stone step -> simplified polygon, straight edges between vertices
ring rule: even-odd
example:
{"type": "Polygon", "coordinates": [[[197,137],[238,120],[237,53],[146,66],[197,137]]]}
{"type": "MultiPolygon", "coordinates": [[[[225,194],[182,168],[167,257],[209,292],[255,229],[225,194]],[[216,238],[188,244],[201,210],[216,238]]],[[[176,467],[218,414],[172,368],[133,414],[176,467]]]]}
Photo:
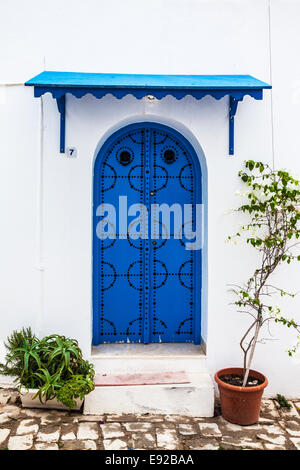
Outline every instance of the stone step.
{"type": "Polygon", "coordinates": [[[148,413],[157,414],[170,414],[185,415],[201,417],[209,417],[213,416],[214,410],[214,389],[212,379],[208,373],[187,373],[190,383],[186,384],[141,385],[125,386],[97,386],[93,392],[86,396],[84,404],[84,414],[127,414],[131,413],[136,414],[148,413]]]}
{"type": "Polygon", "coordinates": [[[96,373],[103,374],[111,374],[126,373],[130,374],[148,372],[175,372],[184,371],[188,373],[207,373],[207,364],[206,357],[201,347],[190,344],[151,344],[147,345],[139,344],[109,344],[93,347],[90,360],[95,366],[96,373]]]}

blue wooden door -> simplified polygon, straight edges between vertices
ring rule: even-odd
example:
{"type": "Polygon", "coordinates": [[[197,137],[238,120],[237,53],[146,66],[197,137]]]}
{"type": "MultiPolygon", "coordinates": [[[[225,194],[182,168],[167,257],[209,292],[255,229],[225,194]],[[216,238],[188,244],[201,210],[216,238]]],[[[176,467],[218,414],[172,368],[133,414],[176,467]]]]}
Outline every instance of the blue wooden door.
{"type": "Polygon", "coordinates": [[[185,138],[169,127],[152,123],[141,123],[125,127],[111,136],[102,147],[96,159],[94,171],[93,242],[93,344],[122,342],[126,343],[185,342],[200,343],[201,277],[201,250],[187,250],[184,235],[185,225],[195,226],[195,204],[201,204],[201,174],[197,157],[192,147],[185,138]],[[142,238],[134,237],[130,228],[136,218],[129,215],[126,224],[120,215],[134,204],[148,209],[148,238],[145,225],[141,224],[135,230],[142,232],[142,238]],[[116,209],[116,218],[106,226],[116,236],[100,240],[97,230],[101,218],[97,209],[103,204],[109,204],[116,209]],[[164,203],[168,208],[175,204],[181,208],[182,220],[179,227],[177,217],[175,225],[175,213],[170,212],[170,227],[164,224],[159,208],[164,203]],[[190,209],[189,217],[184,218],[185,205],[190,209]]]}

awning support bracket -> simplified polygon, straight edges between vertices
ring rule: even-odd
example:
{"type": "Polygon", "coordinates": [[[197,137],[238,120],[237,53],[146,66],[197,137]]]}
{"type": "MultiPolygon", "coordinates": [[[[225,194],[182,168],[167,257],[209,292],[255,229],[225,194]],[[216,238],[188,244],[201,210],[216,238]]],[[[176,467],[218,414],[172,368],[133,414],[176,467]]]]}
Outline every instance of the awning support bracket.
{"type": "Polygon", "coordinates": [[[237,110],[238,100],[230,95],[229,102],[229,155],[234,155],[234,118],[237,110]]]}
{"type": "Polygon", "coordinates": [[[65,153],[65,104],[66,102],[65,95],[60,96],[62,97],[56,98],[58,110],[60,114],[60,153],[65,153]]]}

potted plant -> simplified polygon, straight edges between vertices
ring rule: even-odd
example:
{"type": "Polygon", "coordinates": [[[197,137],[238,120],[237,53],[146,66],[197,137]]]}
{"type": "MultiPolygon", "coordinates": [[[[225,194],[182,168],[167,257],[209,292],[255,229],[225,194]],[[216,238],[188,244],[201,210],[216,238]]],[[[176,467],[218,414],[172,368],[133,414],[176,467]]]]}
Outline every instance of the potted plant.
{"type": "Polygon", "coordinates": [[[15,381],[18,385],[21,395],[22,405],[26,407],[61,408],[68,409],[80,409],[84,396],[94,389],[94,366],[82,358],[82,352],[76,340],[53,334],[40,340],[32,333],[31,328],[24,328],[20,331],[15,331],[9,336],[5,345],[7,352],[5,364],[0,364],[0,373],[16,377],[15,381]]]}
{"type": "MultiPolygon", "coordinates": [[[[243,352],[243,367],[222,369],[214,375],[219,388],[222,414],[228,421],[242,425],[249,425],[258,421],[263,392],[268,383],[267,378],[261,373],[250,369],[262,326],[272,320],[300,332],[299,326],[294,319],[288,319],[283,316],[280,309],[269,302],[270,298],[277,294],[281,296],[295,296],[277,286],[273,286],[272,277],[284,262],[289,265],[294,259],[300,261],[300,256],[295,253],[295,248],[299,245],[300,229],[299,225],[300,215],[299,207],[300,201],[300,183],[286,171],[274,171],[266,164],[250,160],[245,162],[245,170],[239,171],[239,177],[248,189],[243,195],[246,199],[245,203],[238,207],[235,211],[246,215],[248,220],[234,236],[229,236],[227,240],[235,240],[245,235],[246,242],[254,248],[258,254],[259,264],[252,275],[245,284],[232,286],[231,290],[235,296],[234,304],[238,307],[239,311],[247,313],[251,316],[251,321],[240,342],[240,346],[243,352]]],[[[296,346],[288,351],[289,355],[293,354],[296,350],[296,346]]]]}

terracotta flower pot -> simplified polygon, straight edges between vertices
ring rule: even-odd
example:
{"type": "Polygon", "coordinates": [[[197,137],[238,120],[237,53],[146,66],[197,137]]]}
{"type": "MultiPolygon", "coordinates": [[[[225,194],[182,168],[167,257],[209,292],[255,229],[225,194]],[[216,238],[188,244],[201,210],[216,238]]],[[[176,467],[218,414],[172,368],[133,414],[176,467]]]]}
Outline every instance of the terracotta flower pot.
{"type": "Polygon", "coordinates": [[[228,374],[234,374],[243,376],[243,368],[227,368],[218,371],[215,375],[215,380],[218,385],[220,396],[222,415],[227,421],[241,425],[250,425],[256,423],[259,418],[262,397],[264,389],[268,384],[267,378],[262,374],[254,370],[250,370],[250,376],[263,381],[260,385],[249,387],[242,387],[231,385],[220,380],[220,376],[228,374]]]}

